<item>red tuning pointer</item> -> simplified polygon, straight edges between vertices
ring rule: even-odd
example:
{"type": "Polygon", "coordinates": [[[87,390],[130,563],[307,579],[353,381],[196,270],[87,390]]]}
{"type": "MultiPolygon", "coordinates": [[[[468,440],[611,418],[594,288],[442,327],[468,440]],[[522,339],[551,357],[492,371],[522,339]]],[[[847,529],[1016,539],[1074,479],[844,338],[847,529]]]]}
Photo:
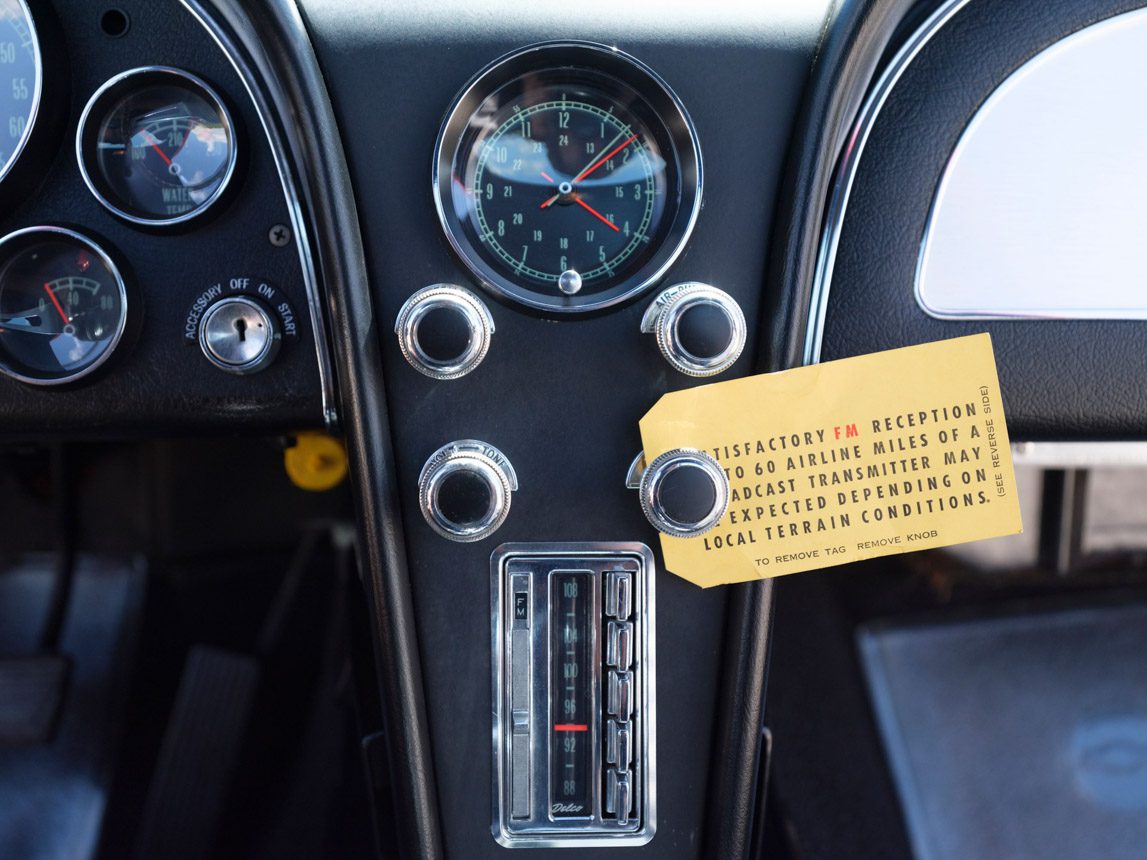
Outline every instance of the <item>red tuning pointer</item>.
{"type": "Polygon", "coordinates": [[[579,197],[575,197],[575,202],[609,227],[616,232],[620,232],[620,228],[616,226],[613,222],[609,220],[579,197]]]}
{"type": "Polygon", "coordinates": [[[43,286],[58,313],[63,321],[65,325],[70,325],[71,321],[55,294],[47,282],[43,286]]]}

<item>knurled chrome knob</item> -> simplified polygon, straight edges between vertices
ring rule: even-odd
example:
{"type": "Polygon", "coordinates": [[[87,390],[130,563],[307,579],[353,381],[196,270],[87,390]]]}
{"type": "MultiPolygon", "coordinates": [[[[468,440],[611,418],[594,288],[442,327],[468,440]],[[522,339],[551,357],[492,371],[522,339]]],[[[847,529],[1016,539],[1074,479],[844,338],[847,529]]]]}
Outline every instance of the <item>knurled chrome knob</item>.
{"type": "Polygon", "coordinates": [[[418,291],[404,303],[398,314],[395,329],[403,356],[417,371],[436,379],[445,380],[458,378],[471,372],[481,363],[489,349],[495,328],[492,316],[483,301],[470,291],[455,285],[437,284],[418,291]]]}
{"type": "Polygon", "coordinates": [[[666,288],[646,310],[641,323],[641,332],[655,334],[659,350],[672,367],[685,374],[700,377],[716,375],[729,368],[739,357],[746,343],[747,331],[744,314],[734,298],[720,289],[699,282],[687,282],[666,288]]]}
{"type": "Polygon", "coordinates": [[[510,510],[512,492],[518,489],[517,477],[509,460],[494,446],[475,440],[461,440],[444,445],[426,461],[419,478],[419,504],[424,517],[432,529],[441,536],[453,541],[466,543],[479,541],[494,533],[504,522],[510,510]]]}
{"type": "Polygon", "coordinates": [[[726,512],[730,497],[730,490],[727,475],[714,458],[700,450],[683,448],[664,452],[646,466],[641,453],[630,468],[627,485],[638,490],[643,511],[649,523],[660,532],[674,537],[687,538],[700,536],[715,527],[726,512]]]}

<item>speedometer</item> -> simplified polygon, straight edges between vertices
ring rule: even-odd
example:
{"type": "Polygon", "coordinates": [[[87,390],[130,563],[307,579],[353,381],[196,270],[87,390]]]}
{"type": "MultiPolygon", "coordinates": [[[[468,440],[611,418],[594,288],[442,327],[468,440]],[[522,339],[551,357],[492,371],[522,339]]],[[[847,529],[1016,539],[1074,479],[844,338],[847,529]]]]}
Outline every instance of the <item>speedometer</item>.
{"type": "Polygon", "coordinates": [[[27,144],[39,108],[42,82],[42,60],[34,22],[25,0],[0,0],[0,181],[6,176],[27,144]]]}
{"type": "Polygon", "coordinates": [[[435,188],[440,216],[450,242],[479,281],[489,289],[532,308],[562,313],[600,309],[634,296],[658,280],[684,247],[700,204],[700,156],[695,133],[680,102],[650,69],[618,51],[585,43],[547,43],[510,55],[482,72],[458,98],[440,135],[436,158],[435,188]]]}

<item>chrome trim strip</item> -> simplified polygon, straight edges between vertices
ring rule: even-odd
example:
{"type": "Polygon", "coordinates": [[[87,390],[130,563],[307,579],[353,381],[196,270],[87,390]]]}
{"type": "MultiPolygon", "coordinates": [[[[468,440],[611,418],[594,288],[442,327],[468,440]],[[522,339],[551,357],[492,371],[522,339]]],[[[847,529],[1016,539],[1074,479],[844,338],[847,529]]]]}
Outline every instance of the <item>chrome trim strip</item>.
{"type": "Polygon", "coordinates": [[[883,107],[896,84],[923,48],[970,0],[945,0],[909,38],[885,68],[859,112],[853,130],[843,148],[833,184],[811,290],[809,311],[802,364],[819,364],[828,301],[841,232],[854,181],[868,138],[883,107]]]}
{"type": "Polygon", "coordinates": [[[321,392],[321,400],[324,424],[330,430],[337,429],[339,421],[336,396],[334,370],[329,347],[325,313],[307,221],[303,213],[302,197],[290,170],[289,154],[268,119],[273,112],[260,96],[259,90],[246,69],[237,59],[238,53],[231,44],[224,30],[202,7],[199,0],[180,0],[181,4],[207,32],[223,52],[235,71],[252,102],[269,145],[282,186],[299,256],[312,331],[314,337],[321,392]]]}
{"type": "MultiPolygon", "coordinates": [[[[201,78],[185,70],[174,67],[150,65],[131,69],[115,75],[99,87],[88,100],[76,128],[75,147],[80,174],[87,188],[100,203],[116,216],[133,224],[149,227],[165,227],[183,224],[202,216],[224,195],[234,175],[238,159],[239,142],[235,123],[224,101],[216,91],[201,78]],[[230,149],[224,174],[215,189],[205,202],[180,215],[166,218],[148,218],[131,214],[111,201],[98,189],[86,163],[85,140],[87,128],[96,104],[115,88],[131,78],[146,75],[167,75],[182,79],[191,85],[190,89],[199,88],[213,105],[226,125],[230,140],[230,149]]],[[[93,135],[90,140],[95,141],[98,135],[93,135]]]]}

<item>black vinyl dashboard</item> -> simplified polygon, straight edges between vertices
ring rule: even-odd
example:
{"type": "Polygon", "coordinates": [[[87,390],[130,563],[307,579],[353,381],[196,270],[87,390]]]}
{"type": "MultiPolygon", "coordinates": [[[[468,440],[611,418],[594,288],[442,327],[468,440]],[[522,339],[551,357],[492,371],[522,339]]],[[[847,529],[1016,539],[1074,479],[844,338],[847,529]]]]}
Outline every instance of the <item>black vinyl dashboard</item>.
{"type": "Polygon", "coordinates": [[[929,318],[911,298],[918,248],[939,172],[962,127],[998,82],[1052,40],[1137,3],[1054,4],[1044,28],[1011,40],[1017,16],[996,3],[823,2],[732,4],[536,4],[514,15],[488,1],[119,0],[0,0],[0,19],[28,14],[40,34],[34,122],[0,189],[0,433],[18,437],[283,433],[324,426],[346,437],[385,719],[378,758],[399,841],[414,856],[497,856],[507,844],[533,849],[624,844],[653,857],[747,855],[763,795],[762,712],[772,595],[769,583],[703,591],[658,569],[658,535],[626,481],[640,462],[638,420],[665,392],[739,375],[991,329],[1017,439],[1137,437],[1143,428],[1142,373],[1108,374],[1114,356],[1143,355],[1141,325],[1108,323],[953,322],[929,318]],[[512,740],[536,734],[541,705],[521,703],[493,665],[512,672],[577,675],[578,665],[523,661],[519,634],[556,635],[544,623],[588,587],[590,606],[568,611],[597,636],[638,636],[647,661],[583,658],[599,685],[552,727],[574,774],[566,786],[512,740]],[[867,160],[840,203],[841,175],[875,79],[938,7],[955,23],[921,47],[866,135],[867,160]],[[997,45],[970,81],[956,60],[985,31],[997,45]],[[655,578],[655,596],[624,609],[619,595],[655,578]],[[654,692],[630,719],[620,701],[647,681],[654,692]],[[638,761],[632,782],[619,750],[644,739],[638,761]],[[506,752],[491,755],[491,713],[515,711],[493,727],[506,752]],[[583,760],[580,732],[606,752],[583,760]],[[511,593],[536,607],[510,619],[511,593]],[[557,570],[560,596],[535,583],[557,570]],[[827,263],[824,230],[838,231],[827,263]],[[545,783],[553,804],[531,801],[545,783]]]}
{"type": "MultiPolygon", "coordinates": [[[[115,22],[101,6],[78,4],[32,4],[37,24],[51,36],[43,51],[45,93],[38,106],[35,126],[47,129],[24,154],[38,160],[17,159],[10,178],[25,188],[4,185],[3,234],[43,225],[73,229],[115,259],[126,287],[125,331],[114,351],[89,375],[75,373],[93,361],[90,352],[61,369],[48,357],[34,360],[52,385],[3,378],[5,432],[127,434],[242,428],[272,430],[286,426],[322,426],[333,403],[325,350],[319,350],[324,313],[297,241],[292,212],[261,119],[240,77],[211,37],[183,7],[149,3],[116,8],[131,22],[123,35],[108,35],[115,22]],[[189,72],[212,87],[233,119],[234,166],[218,199],[174,217],[162,212],[151,224],[127,220],[125,210],[114,211],[85,185],[76,148],[83,114],[98,89],[125,72],[159,66],[189,72]],[[279,348],[275,360],[256,376],[235,373],[212,364],[198,346],[198,321],[207,300],[250,294],[273,314],[279,348]],[[278,228],[287,239],[280,245],[271,236],[278,228]]],[[[97,105],[85,124],[88,128],[124,122],[110,115],[115,105],[97,105]]],[[[165,153],[140,141],[127,157],[146,156],[166,172],[165,153]]],[[[84,137],[78,151],[91,159],[116,141],[84,137]]],[[[18,284],[10,285],[4,311],[10,323],[22,308],[18,284]]],[[[137,75],[126,82],[135,91],[146,90],[149,82],[137,75]]],[[[161,112],[161,105],[136,105],[139,116],[161,112]]],[[[82,293],[71,289],[61,299],[80,301],[82,293]]],[[[45,280],[57,277],[55,270],[42,273],[45,280]]],[[[109,172],[124,168],[124,156],[109,172]]],[[[215,164],[195,169],[214,173],[215,164]]]]}

